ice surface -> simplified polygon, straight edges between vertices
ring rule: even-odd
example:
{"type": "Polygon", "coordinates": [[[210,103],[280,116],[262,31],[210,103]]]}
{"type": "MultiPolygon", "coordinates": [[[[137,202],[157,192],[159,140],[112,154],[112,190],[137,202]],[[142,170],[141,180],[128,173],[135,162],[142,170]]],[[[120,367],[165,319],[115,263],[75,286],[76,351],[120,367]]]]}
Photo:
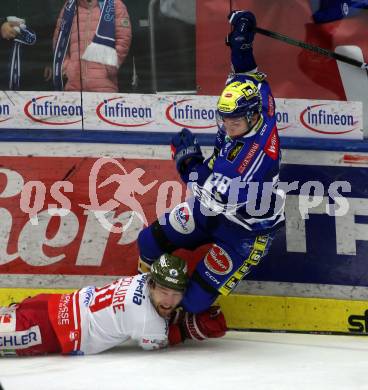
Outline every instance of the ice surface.
{"type": "Polygon", "coordinates": [[[82,389],[101,390],[127,389],[131,390],[150,389],[197,390],[228,390],[232,389],[267,390],[333,390],[342,389],[347,390],[368,389],[366,375],[368,371],[368,337],[310,335],[269,333],[228,332],[226,338],[195,342],[189,342],[166,350],[146,352],[130,343],[101,354],[92,356],[61,356],[18,358],[0,358],[0,380],[4,390],[78,390],[82,389]]]}

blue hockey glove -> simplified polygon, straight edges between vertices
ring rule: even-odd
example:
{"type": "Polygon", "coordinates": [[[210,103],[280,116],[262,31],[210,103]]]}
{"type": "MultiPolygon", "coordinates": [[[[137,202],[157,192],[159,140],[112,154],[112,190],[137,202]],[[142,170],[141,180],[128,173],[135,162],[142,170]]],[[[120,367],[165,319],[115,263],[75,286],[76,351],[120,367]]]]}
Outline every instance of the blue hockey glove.
{"type": "Polygon", "coordinates": [[[177,169],[180,173],[183,173],[186,165],[189,161],[189,159],[202,163],[204,159],[201,150],[200,146],[197,139],[191,131],[185,128],[184,128],[172,138],[171,142],[171,146],[172,158],[175,160],[177,169]]]}
{"type": "Polygon", "coordinates": [[[226,40],[226,44],[233,49],[244,50],[251,48],[255,33],[254,29],[256,26],[256,19],[253,13],[247,11],[243,11],[235,10],[230,13],[228,17],[229,21],[233,28],[231,33],[227,36],[226,40]]]}

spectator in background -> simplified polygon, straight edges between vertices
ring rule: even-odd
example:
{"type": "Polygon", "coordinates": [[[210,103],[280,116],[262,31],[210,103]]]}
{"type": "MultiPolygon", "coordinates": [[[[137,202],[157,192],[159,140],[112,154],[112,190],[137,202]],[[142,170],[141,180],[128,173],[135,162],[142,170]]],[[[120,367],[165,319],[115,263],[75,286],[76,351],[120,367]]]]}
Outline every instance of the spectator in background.
{"type": "Polygon", "coordinates": [[[45,71],[45,79],[48,80],[53,77],[54,88],[58,90],[73,91],[118,92],[118,69],[124,61],[129,51],[131,40],[131,28],[129,16],[126,8],[121,0],[79,0],[78,7],[76,0],[68,0],[60,13],[54,34],[54,52],[53,71],[49,67],[45,71]],[[67,80],[64,88],[63,77],[67,80]]]}
{"type": "Polygon", "coordinates": [[[24,19],[13,16],[8,16],[6,19],[1,21],[1,36],[8,40],[13,40],[8,69],[9,69],[9,81],[8,86],[9,90],[20,90],[21,65],[21,47],[24,45],[34,45],[36,42],[36,36],[35,32],[28,28],[24,19]]]}
{"type": "Polygon", "coordinates": [[[17,22],[11,22],[7,21],[7,18],[0,18],[0,32],[1,38],[6,39],[8,40],[13,39],[17,36],[19,32],[19,23],[17,22]]]}
{"type": "MultiPolygon", "coordinates": [[[[53,90],[52,82],[45,83],[43,75],[44,69],[47,65],[52,64],[52,39],[57,18],[65,0],[51,0],[23,1],[1,0],[1,16],[15,15],[22,19],[24,24],[36,34],[37,40],[34,45],[21,44],[20,52],[21,72],[20,88],[14,87],[23,91],[53,90]]],[[[15,40],[21,38],[20,33],[15,39],[5,40],[0,38],[0,89],[5,90],[9,90],[9,77],[10,69],[8,60],[12,54],[15,40]]],[[[6,20],[13,23],[15,22],[13,17],[6,20]]],[[[19,28],[22,23],[18,22],[19,28]]]]}

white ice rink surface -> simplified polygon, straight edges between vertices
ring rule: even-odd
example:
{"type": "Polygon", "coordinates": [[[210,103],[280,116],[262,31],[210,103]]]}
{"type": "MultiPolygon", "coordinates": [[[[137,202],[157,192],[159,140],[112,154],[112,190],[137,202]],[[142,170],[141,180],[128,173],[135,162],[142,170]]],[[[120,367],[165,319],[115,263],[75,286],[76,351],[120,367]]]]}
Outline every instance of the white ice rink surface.
{"type": "Polygon", "coordinates": [[[4,390],[105,390],[122,389],[136,390],[140,389],[207,390],[219,389],[224,390],[241,389],[258,390],[330,390],[344,389],[345,390],[368,389],[368,337],[310,335],[267,333],[228,332],[226,338],[197,342],[191,342],[166,350],[145,352],[129,343],[99,355],[67,357],[61,356],[21,358],[0,358],[0,379],[4,390]]]}

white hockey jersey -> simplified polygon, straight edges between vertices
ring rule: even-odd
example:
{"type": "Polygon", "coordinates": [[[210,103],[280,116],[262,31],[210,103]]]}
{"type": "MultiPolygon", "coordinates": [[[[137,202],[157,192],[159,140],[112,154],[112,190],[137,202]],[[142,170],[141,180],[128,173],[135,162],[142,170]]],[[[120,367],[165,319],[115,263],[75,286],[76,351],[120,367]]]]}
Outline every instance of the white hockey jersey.
{"type": "Polygon", "coordinates": [[[141,347],[148,350],[162,348],[168,346],[168,322],[158,314],[150,300],[148,287],[146,282],[148,274],[121,278],[110,284],[100,288],[92,287],[86,287],[73,293],[55,296],[49,303],[49,314],[56,333],[61,344],[63,353],[82,354],[94,354],[114,347],[129,339],[136,340],[141,347]]]}

